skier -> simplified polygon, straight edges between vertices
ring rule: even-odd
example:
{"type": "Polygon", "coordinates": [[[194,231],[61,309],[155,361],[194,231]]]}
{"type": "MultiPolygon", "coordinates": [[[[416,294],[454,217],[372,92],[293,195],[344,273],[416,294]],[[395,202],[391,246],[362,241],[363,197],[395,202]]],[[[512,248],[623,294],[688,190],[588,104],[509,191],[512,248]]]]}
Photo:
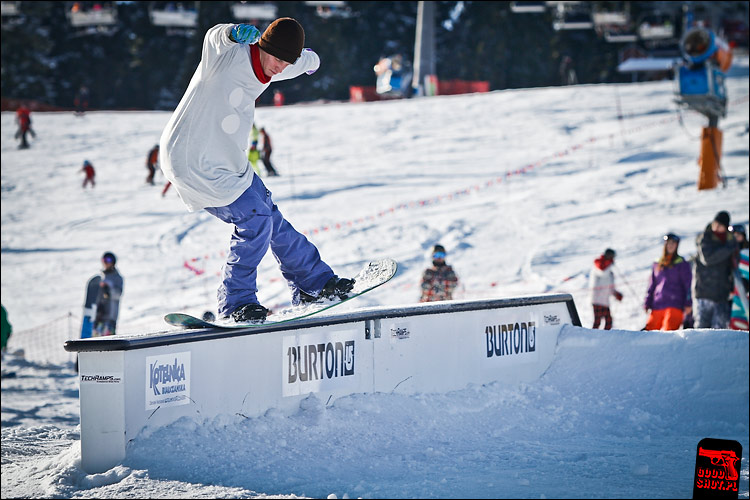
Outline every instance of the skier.
{"type": "Polygon", "coordinates": [[[650,313],[644,330],[678,330],[683,323],[683,318],[691,312],[692,308],[691,292],[692,272],[690,264],[677,253],[680,239],[677,235],[670,233],[663,237],[664,243],[661,258],[653,264],[644,306],[645,311],[650,313]]]}
{"type": "Polygon", "coordinates": [[[87,160],[85,160],[82,169],[78,172],[83,171],[86,176],[83,182],[83,186],[84,190],[89,182],[93,188],[95,185],[95,171],[93,165],[87,160]]]}
{"type": "Polygon", "coordinates": [[[619,291],[615,289],[614,278],[614,274],[611,267],[614,263],[616,252],[608,247],[603,254],[594,261],[594,265],[590,274],[590,285],[591,297],[594,313],[593,329],[598,329],[601,322],[604,319],[604,329],[609,331],[612,327],[612,319],[609,304],[609,299],[613,294],[617,300],[621,301],[623,296],[619,291]]]}
{"type": "Polygon", "coordinates": [[[16,112],[16,120],[18,127],[15,137],[17,139],[21,138],[21,144],[19,145],[19,149],[26,149],[30,147],[28,142],[27,135],[30,134],[34,137],[37,137],[31,127],[30,109],[23,104],[19,106],[16,112]]]}
{"type": "Polygon", "coordinates": [[[266,128],[260,128],[260,133],[262,136],[263,141],[262,152],[262,157],[268,176],[278,176],[277,172],[273,166],[270,159],[272,151],[272,144],[269,136],[265,129],[266,128]]]}
{"type": "Polygon", "coordinates": [[[111,252],[105,252],[102,257],[102,269],[99,294],[97,300],[96,316],[92,336],[101,336],[114,335],[116,332],[116,325],[119,313],[119,304],[123,289],[123,279],[116,268],[116,256],[111,252]]]}
{"type": "Polygon", "coordinates": [[[315,301],[321,298],[346,297],[353,287],[353,280],[338,277],[321,258],[316,247],[290,225],[273,202],[271,193],[251,167],[247,157],[248,138],[253,124],[256,98],[273,82],[314,73],[321,63],[318,55],[310,49],[304,49],[304,29],[293,18],[281,18],[272,22],[262,35],[254,26],[246,24],[219,24],[208,30],[204,38],[202,58],[185,94],[165,128],[160,141],[160,165],[165,176],[175,187],[189,211],[204,209],[221,220],[235,226],[221,284],[217,294],[219,316],[241,322],[264,320],[269,310],[258,303],[256,282],[258,265],[270,247],[291,290],[293,305],[315,301]]]}
{"type": "Polygon", "coordinates": [[[146,165],[149,173],[145,182],[151,185],[154,185],[154,178],[157,165],[158,167],[159,148],[159,144],[156,144],[149,152],[147,156],[147,160],[146,165]]]}
{"type": "Polygon", "coordinates": [[[425,270],[421,282],[421,288],[422,292],[420,302],[429,302],[447,300],[451,300],[453,292],[458,283],[458,279],[452,267],[446,264],[445,258],[446,254],[445,248],[441,244],[434,245],[432,256],[432,266],[425,270]]]}

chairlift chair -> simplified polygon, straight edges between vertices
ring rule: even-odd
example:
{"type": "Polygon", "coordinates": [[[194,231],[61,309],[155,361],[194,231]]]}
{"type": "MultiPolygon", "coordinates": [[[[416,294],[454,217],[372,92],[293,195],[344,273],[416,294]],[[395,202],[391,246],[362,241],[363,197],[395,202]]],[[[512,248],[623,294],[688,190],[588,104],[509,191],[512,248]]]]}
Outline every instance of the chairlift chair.
{"type": "Polygon", "coordinates": [[[277,19],[277,6],[270,3],[258,3],[240,2],[232,5],[232,12],[235,18],[239,20],[270,21],[277,19]]]}
{"type": "Polygon", "coordinates": [[[515,1],[510,3],[510,8],[513,13],[544,13],[547,8],[546,2],[526,1],[515,1]]]}
{"type": "Polygon", "coordinates": [[[675,38],[676,32],[676,24],[672,16],[666,13],[657,12],[643,16],[638,24],[637,33],[639,38],[643,40],[665,40],[675,38]]]}
{"type": "Polygon", "coordinates": [[[305,5],[317,8],[316,9],[316,14],[320,17],[326,19],[333,17],[347,18],[352,17],[352,12],[345,1],[325,0],[319,0],[317,1],[304,1],[305,5]]]}
{"type": "Polygon", "coordinates": [[[20,1],[2,1],[0,4],[0,14],[3,16],[13,16],[20,15],[20,1]]]}
{"type": "Polygon", "coordinates": [[[151,2],[149,9],[149,13],[152,24],[165,27],[169,30],[172,29],[182,30],[196,28],[198,23],[198,12],[196,6],[196,2],[183,2],[190,5],[186,8],[182,2],[178,2],[176,6],[171,2],[157,2],[151,2]]]}
{"type": "Polygon", "coordinates": [[[70,22],[72,26],[77,28],[99,26],[110,26],[116,24],[117,20],[117,11],[114,2],[69,2],[70,6],[67,13],[70,22]]]}
{"type": "Polygon", "coordinates": [[[590,12],[584,7],[572,7],[568,6],[563,2],[558,2],[556,16],[556,18],[553,23],[553,27],[556,31],[563,30],[583,30],[592,29],[594,26],[590,12]]]}

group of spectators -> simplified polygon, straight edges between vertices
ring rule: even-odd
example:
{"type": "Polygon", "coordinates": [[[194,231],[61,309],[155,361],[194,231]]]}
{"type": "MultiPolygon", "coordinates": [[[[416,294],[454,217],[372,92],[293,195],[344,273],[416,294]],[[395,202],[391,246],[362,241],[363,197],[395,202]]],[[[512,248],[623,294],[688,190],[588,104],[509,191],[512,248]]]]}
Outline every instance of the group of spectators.
{"type": "MultiPolygon", "coordinates": [[[[748,277],[748,242],[744,226],[740,224],[730,225],[730,214],[721,210],[697,237],[695,241],[697,252],[693,260],[687,260],[678,253],[680,237],[673,233],[664,234],[661,256],[653,263],[643,306],[648,316],[644,330],[676,330],[681,328],[747,329],[748,277]]],[[[594,263],[590,276],[590,288],[594,317],[593,328],[598,328],[603,321],[605,329],[612,329],[612,319],[609,303],[611,297],[622,301],[623,294],[616,289],[613,268],[616,252],[608,248],[594,263]]]]}

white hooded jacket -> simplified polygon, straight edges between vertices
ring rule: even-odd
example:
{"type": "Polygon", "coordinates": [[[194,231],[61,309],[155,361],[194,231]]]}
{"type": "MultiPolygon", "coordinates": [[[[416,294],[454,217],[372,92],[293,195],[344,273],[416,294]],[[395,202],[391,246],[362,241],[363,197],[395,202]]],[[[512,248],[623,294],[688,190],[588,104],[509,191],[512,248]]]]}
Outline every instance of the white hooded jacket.
{"type": "Polygon", "coordinates": [[[239,44],[229,38],[233,24],[219,24],[208,30],[204,39],[201,60],[184,95],[167,124],[160,139],[160,165],[165,176],[173,185],[190,212],[205,208],[226,206],[236,200],[252,183],[254,172],[248,160],[249,139],[254,119],[255,101],[272,82],[294,78],[306,72],[318,70],[321,61],[315,52],[305,49],[295,63],[263,83],[256,74],[259,64],[254,71],[251,53],[258,47],[239,44]]]}

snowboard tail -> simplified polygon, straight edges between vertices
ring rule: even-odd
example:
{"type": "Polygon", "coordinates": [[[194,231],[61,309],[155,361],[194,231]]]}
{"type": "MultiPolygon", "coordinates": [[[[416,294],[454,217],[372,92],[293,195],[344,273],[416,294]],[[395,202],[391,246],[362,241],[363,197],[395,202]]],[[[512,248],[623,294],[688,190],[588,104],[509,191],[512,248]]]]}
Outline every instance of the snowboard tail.
{"type": "Polygon", "coordinates": [[[214,321],[207,321],[185,313],[172,313],[165,315],[164,319],[168,324],[190,329],[205,328],[223,328],[228,329],[260,327],[289,322],[309,317],[337,306],[362,295],[388,282],[396,273],[398,266],[396,260],[386,258],[369,262],[354,278],[354,287],[345,299],[324,300],[299,307],[291,307],[269,315],[264,322],[246,322],[238,323],[231,319],[214,321]]]}

